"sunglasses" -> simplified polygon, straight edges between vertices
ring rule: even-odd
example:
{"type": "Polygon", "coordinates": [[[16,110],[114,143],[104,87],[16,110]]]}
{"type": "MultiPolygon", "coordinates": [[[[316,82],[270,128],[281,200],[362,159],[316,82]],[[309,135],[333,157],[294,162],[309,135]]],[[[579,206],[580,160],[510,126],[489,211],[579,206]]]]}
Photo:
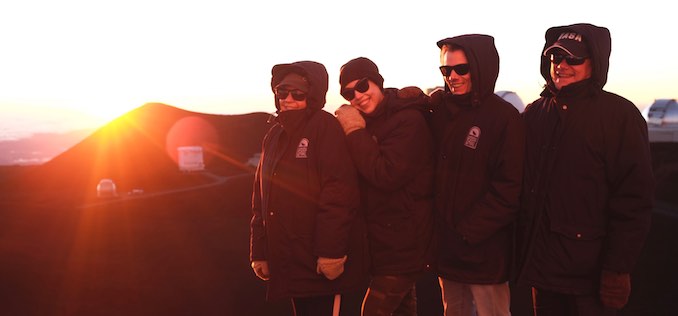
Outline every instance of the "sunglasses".
{"type": "Polygon", "coordinates": [[[584,63],[587,58],[583,57],[567,56],[562,55],[550,54],[549,58],[551,62],[555,65],[559,65],[563,60],[569,65],[573,66],[576,65],[580,65],[584,63]]]}
{"type": "Polygon", "coordinates": [[[469,64],[457,64],[459,65],[451,66],[440,66],[439,68],[444,77],[449,77],[452,73],[452,71],[456,72],[458,75],[462,76],[468,74],[470,70],[469,64]]]}
{"type": "Polygon", "coordinates": [[[279,100],[283,100],[287,99],[288,95],[291,94],[293,99],[296,101],[303,101],[307,98],[307,94],[301,91],[296,89],[292,90],[282,89],[276,89],[275,93],[277,97],[279,100]]]}
{"type": "Polygon", "coordinates": [[[344,89],[341,91],[341,95],[348,101],[354,100],[355,96],[355,91],[362,93],[365,93],[369,88],[369,83],[368,78],[364,78],[360,80],[359,80],[353,88],[344,89]]]}

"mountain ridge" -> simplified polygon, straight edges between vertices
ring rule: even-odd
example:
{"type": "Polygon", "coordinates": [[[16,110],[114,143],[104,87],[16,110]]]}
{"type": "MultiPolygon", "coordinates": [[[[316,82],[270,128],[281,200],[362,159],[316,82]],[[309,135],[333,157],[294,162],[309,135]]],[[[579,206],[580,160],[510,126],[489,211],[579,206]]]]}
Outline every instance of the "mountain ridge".
{"type": "Polygon", "coordinates": [[[233,115],[209,114],[189,111],[161,103],[147,103],[113,120],[54,158],[42,164],[26,170],[4,183],[3,191],[21,192],[25,195],[40,195],[43,200],[69,202],[95,199],[97,182],[104,178],[114,179],[120,192],[126,192],[134,188],[142,188],[146,191],[180,187],[208,181],[205,177],[183,173],[177,167],[177,146],[202,146],[204,150],[205,169],[217,175],[226,176],[244,172],[253,172],[253,167],[247,164],[248,159],[260,151],[261,141],[271,125],[267,122],[270,114],[261,112],[233,115]]]}

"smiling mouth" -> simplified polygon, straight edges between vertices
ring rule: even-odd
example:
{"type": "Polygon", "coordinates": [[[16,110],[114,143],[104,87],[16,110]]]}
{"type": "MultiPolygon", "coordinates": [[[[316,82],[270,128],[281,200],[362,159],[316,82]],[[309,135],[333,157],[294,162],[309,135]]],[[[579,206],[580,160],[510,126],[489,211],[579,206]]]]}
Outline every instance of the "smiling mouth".
{"type": "Polygon", "coordinates": [[[464,84],[462,83],[452,83],[449,87],[452,93],[453,92],[454,92],[464,86],[464,84]]]}
{"type": "Polygon", "coordinates": [[[448,85],[451,87],[458,88],[464,85],[464,82],[460,81],[449,81],[448,79],[448,85]]]}
{"type": "Polygon", "coordinates": [[[360,98],[356,104],[361,107],[363,107],[367,105],[369,100],[367,97],[362,97],[361,100],[360,98]]]}

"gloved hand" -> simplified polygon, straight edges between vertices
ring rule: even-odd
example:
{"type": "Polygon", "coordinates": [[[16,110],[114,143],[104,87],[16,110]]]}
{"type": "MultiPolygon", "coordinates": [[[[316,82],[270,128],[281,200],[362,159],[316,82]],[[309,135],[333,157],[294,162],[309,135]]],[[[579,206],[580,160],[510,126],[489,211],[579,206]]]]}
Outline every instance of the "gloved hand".
{"type": "Polygon", "coordinates": [[[344,270],[344,264],[347,259],[347,256],[343,256],[342,258],[331,258],[319,257],[317,260],[317,274],[323,274],[326,278],[330,280],[334,280],[342,274],[344,270]]]}
{"type": "Polygon", "coordinates": [[[424,93],[419,87],[413,86],[409,86],[402,88],[397,91],[397,97],[400,99],[406,99],[418,97],[422,95],[424,95],[424,93]]]}
{"type": "Polygon", "coordinates": [[[618,273],[616,272],[603,270],[601,276],[600,290],[599,292],[601,300],[604,306],[616,309],[620,309],[624,307],[628,301],[631,289],[630,275],[627,273],[618,273]]]}
{"type": "Polygon", "coordinates": [[[267,261],[253,261],[251,264],[252,268],[257,276],[258,277],[263,280],[266,281],[270,279],[270,273],[267,261]]]}
{"type": "Polygon", "coordinates": [[[349,105],[344,104],[335,111],[335,114],[337,119],[341,125],[346,135],[354,131],[365,127],[366,124],[364,119],[358,110],[353,107],[349,105]]]}

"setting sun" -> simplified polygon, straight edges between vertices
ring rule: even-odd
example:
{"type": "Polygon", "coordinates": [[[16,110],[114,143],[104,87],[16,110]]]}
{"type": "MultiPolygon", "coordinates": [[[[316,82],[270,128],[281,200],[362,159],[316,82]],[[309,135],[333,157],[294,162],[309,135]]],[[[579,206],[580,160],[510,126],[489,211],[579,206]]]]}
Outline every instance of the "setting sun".
{"type": "Polygon", "coordinates": [[[144,99],[138,98],[99,98],[101,99],[78,100],[71,101],[67,106],[71,106],[76,111],[82,112],[86,117],[90,117],[92,126],[96,126],[104,124],[113,120],[131,110],[145,103],[144,99]]]}

